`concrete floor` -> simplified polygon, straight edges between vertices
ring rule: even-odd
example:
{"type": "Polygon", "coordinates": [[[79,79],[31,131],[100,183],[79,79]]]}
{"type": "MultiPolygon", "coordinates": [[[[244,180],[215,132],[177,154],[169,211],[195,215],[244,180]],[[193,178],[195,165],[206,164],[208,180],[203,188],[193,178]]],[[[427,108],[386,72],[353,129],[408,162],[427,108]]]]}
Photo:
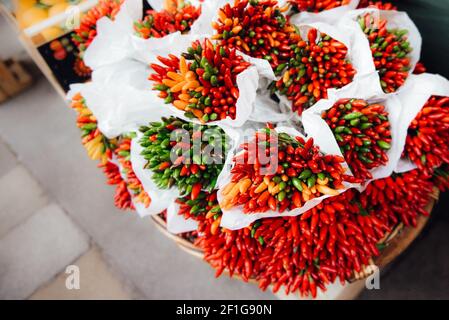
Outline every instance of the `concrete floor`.
{"type": "MultiPolygon", "coordinates": [[[[26,92],[0,106],[0,299],[81,298],[216,299],[273,299],[273,294],[260,292],[257,287],[226,278],[214,279],[214,272],[208,265],[178,249],[176,245],[156,230],[149,219],[140,219],[136,215],[119,211],[113,207],[113,189],[105,184],[105,177],[88,158],[80,143],[79,132],[75,125],[75,115],[42,77],[26,92]],[[66,267],[72,264],[79,265],[81,272],[81,291],[65,289],[66,267]]],[[[446,199],[434,213],[435,217],[417,242],[381,279],[381,290],[365,292],[360,298],[367,299],[449,298],[449,217],[446,199]]],[[[0,19],[0,46],[17,44],[0,19]]]]}

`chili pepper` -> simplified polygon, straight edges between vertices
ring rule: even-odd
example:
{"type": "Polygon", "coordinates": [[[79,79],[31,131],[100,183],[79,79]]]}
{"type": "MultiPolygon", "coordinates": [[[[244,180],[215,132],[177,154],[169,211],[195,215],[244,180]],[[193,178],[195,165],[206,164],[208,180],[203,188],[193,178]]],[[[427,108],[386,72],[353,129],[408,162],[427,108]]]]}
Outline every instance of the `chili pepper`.
{"type": "Polygon", "coordinates": [[[224,119],[228,117],[235,120],[236,112],[236,103],[239,96],[237,85],[237,76],[251,64],[243,60],[242,56],[236,54],[236,50],[214,44],[208,38],[202,42],[196,40],[180,58],[174,57],[167,58],[157,57],[165,66],[154,64],[150,65],[156,73],[151,75],[150,79],[155,82],[153,89],[161,91],[159,95],[166,103],[170,103],[178,109],[184,111],[186,116],[190,118],[196,118],[202,123],[224,119]]]}
{"type": "Polygon", "coordinates": [[[294,28],[282,13],[289,7],[279,8],[276,1],[268,0],[249,1],[247,0],[236,0],[233,6],[227,4],[218,11],[218,20],[213,22],[212,25],[216,32],[211,39],[218,40],[222,46],[236,49],[244,53],[256,58],[266,59],[270,64],[276,73],[280,73],[293,54],[292,46],[299,37],[294,28]]]}
{"type": "Polygon", "coordinates": [[[349,4],[351,0],[288,0],[289,5],[291,6],[294,12],[301,12],[305,11],[312,12],[319,12],[332,9],[349,4]]]}
{"type": "Polygon", "coordinates": [[[391,147],[391,140],[390,126],[387,113],[384,106],[379,104],[371,104],[365,100],[357,99],[341,99],[335,103],[333,107],[322,113],[322,117],[333,131],[340,149],[352,171],[355,177],[363,180],[373,178],[370,170],[386,164],[388,160],[387,152],[391,147]],[[353,134],[355,129],[358,134],[353,134]]]}
{"type": "Polygon", "coordinates": [[[198,125],[178,119],[174,117],[161,118],[161,122],[154,122],[139,129],[143,134],[140,143],[143,148],[142,155],[148,161],[145,168],[153,171],[152,179],[161,190],[175,186],[179,189],[181,195],[190,194],[193,201],[197,198],[201,189],[210,191],[214,189],[217,178],[223,167],[224,161],[228,147],[227,137],[219,127],[198,125]],[[210,153],[204,151],[210,149],[210,153]]]}
{"type": "Polygon", "coordinates": [[[388,21],[384,19],[377,20],[370,14],[366,14],[358,18],[359,25],[365,34],[370,44],[375,66],[379,74],[382,87],[385,93],[390,93],[394,92],[403,85],[408,76],[410,69],[410,60],[409,56],[413,49],[411,47],[407,37],[408,30],[391,29],[387,29],[387,25],[388,21]]]}
{"type": "Polygon", "coordinates": [[[313,144],[313,139],[304,140],[300,137],[292,137],[283,133],[279,134],[268,127],[262,132],[257,133],[252,141],[242,146],[243,156],[239,155],[239,162],[234,158],[235,165],[231,170],[231,181],[222,191],[223,199],[219,206],[228,209],[242,204],[244,213],[263,212],[269,210],[281,212],[289,208],[291,210],[301,206],[306,202],[314,198],[324,195],[338,195],[343,181],[358,181],[354,178],[343,174],[345,170],[341,165],[342,159],[337,156],[321,154],[318,147],[313,144]],[[259,143],[264,143],[269,150],[274,152],[269,156],[280,164],[275,172],[264,172],[260,169],[269,170],[271,163],[262,166],[256,161],[259,143]]]}
{"type": "Polygon", "coordinates": [[[426,103],[409,126],[403,156],[409,159],[416,164],[423,174],[428,177],[433,174],[434,169],[449,163],[449,146],[447,142],[449,139],[449,97],[442,97],[432,96],[426,103]]]}
{"type": "Polygon", "coordinates": [[[277,81],[272,83],[269,87],[272,93],[277,92],[292,101],[292,107],[300,116],[304,110],[310,107],[323,98],[327,98],[327,91],[331,88],[339,88],[344,86],[351,82],[356,72],[352,65],[347,59],[347,54],[348,50],[344,44],[323,33],[319,34],[317,29],[310,29],[308,33],[308,40],[306,41],[301,39],[297,42],[297,46],[294,51],[295,55],[289,62],[289,65],[281,78],[277,81]]]}

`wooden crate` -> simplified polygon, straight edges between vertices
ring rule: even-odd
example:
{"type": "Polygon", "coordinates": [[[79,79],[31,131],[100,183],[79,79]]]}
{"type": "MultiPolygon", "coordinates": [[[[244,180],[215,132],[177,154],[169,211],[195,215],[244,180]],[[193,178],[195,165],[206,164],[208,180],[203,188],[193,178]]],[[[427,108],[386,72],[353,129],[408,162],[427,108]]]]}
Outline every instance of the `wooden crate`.
{"type": "Polygon", "coordinates": [[[10,59],[3,61],[0,60],[0,102],[2,102],[26,89],[32,82],[32,78],[30,74],[24,69],[21,63],[13,59],[10,59]]]}

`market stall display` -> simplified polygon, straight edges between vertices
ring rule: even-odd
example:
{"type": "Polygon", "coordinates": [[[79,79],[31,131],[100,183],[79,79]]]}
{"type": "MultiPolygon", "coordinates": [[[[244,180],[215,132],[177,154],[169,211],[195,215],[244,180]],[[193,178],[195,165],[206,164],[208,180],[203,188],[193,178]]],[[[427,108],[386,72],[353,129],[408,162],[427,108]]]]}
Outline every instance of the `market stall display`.
{"type": "Polygon", "coordinates": [[[90,27],[94,31],[78,42],[84,52],[79,58],[92,70],[92,81],[73,85],[69,94],[89,157],[100,162],[110,184],[117,185],[115,201],[118,208],[135,209],[140,216],[152,215],[160,227],[166,227],[181,246],[204,259],[219,275],[226,273],[245,281],[256,282],[262,290],[270,289],[304,297],[318,297],[336,282],[344,284],[369,274],[372,264],[392,256],[390,247],[402,229],[408,244],[424,223],[438,194],[448,187],[449,143],[449,81],[437,75],[428,74],[419,62],[421,36],[409,17],[388,3],[360,1],[288,1],[282,6],[273,0],[166,1],[166,7],[144,12],[140,2],[103,0],[93,12],[98,13],[107,3],[117,5],[115,15],[105,14],[90,27]],[[267,123],[263,114],[276,111],[286,117],[267,123]]]}

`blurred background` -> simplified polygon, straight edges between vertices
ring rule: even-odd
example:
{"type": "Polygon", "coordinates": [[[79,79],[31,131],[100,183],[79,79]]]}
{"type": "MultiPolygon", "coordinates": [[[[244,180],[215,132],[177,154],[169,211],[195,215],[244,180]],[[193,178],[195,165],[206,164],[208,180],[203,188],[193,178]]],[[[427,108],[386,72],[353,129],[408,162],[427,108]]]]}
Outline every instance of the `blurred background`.
{"type": "MultiPolygon", "coordinates": [[[[141,219],[134,214],[118,211],[113,204],[113,188],[106,186],[103,174],[87,156],[80,142],[80,133],[75,124],[76,116],[63,98],[69,84],[88,80],[82,65],[78,65],[76,50],[65,28],[61,27],[65,10],[74,1],[64,0],[33,0],[10,1],[2,0],[2,14],[0,18],[0,275],[0,299],[209,299],[275,299],[271,293],[261,293],[257,287],[224,277],[215,280],[213,270],[200,260],[187,254],[159,232],[149,218],[141,219]],[[79,266],[81,271],[81,290],[67,290],[65,268],[72,264],[79,266]]],[[[396,260],[381,276],[381,289],[362,292],[360,299],[449,299],[449,198],[443,194],[423,232],[407,251],[396,260]]],[[[449,43],[445,32],[449,31],[449,0],[405,0],[393,1],[402,10],[407,11],[420,30],[423,37],[422,60],[430,72],[449,77],[448,51],[449,43]]],[[[97,1],[85,0],[80,5],[84,10],[90,8],[97,1]]]]}

